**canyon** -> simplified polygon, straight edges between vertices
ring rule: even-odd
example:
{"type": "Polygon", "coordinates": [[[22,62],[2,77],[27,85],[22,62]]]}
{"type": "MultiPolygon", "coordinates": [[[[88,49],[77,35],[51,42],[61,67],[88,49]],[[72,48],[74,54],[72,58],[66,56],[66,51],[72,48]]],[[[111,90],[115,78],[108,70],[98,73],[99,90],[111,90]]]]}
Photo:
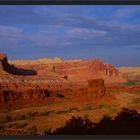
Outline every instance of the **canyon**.
{"type": "Polygon", "coordinates": [[[134,109],[140,113],[139,101],[140,95],[140,91],[139,68],[131,68],[127,69],[126,67],[116,68],[112,64],[108,64],[98,59],[88,60],[62,60],[57,57],[53,59],[44,58],[37,60],[18,60],[14,61],[7,58],[6,54],[0,52],[0,134],[9,134],[7,135],[16,134],[20,134],[18,135],[36,133],[40,134],[44,133],[44,129],[47,129],[47,133],[50,127],[53,133],[57,128],[64,126],[67,121],[73,116],[88,117],[93,122],[99,122],[101,118],[105,115],[110,114],[113,118],[124,106],[130,109],[134,109]],[[32,132],[35,128],[37,132],[32,132]]]}
{"type": "Polygon", "coordinates": [[[26,60],[12,61],[8,61],[6,54],[1,53],[0,56],[0,97],[1,103],[9,101],[13,102],[17,100],[31,100],[42,99],[54,96],[60,91],[64,94],[59,96],[68,96],[70,89],[74,92],[74,91],[78,93],[85,94],[89,93],[100,97],[105,94],[105,84],[114,83],[121,83],[125,81],[125,80],[121,74],[113,65],[104,63],[100,60],[68,60],[62,61],[60,58],[50,59],[31,60],[26,62],[26,60]]]}

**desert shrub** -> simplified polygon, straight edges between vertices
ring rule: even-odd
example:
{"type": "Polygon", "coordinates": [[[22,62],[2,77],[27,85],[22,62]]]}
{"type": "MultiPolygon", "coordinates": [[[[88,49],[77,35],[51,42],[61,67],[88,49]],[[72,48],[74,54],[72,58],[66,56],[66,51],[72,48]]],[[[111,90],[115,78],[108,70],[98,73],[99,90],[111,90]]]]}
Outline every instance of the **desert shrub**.
{"type": "Polygon", "coordinates": [[[130,93],[139,94],[140,94],[140,90],[135,90],[137,91],[133,91],[130,93]]]}
{"type": "Polygon", "coordinates": [[[24,120],[25,119],[25,115],[17,114],[15,118],[15,120],[24,120]]]}
{"type": "Polygon", "coordinates": [[[139,104],[140,104],[140,98],[135,98],[132,102],[132,103],[139,104]]]}
{"type": "Polygon", "coordinates": [[[82,110],[94,110],[106,108],[109,108],[109,105],[104,104],[100,104],[98,105],[97,105],[93,107],[89,105],[88,105],[82,110]]]}
{"type": "Polygon", "coordinates": [[[66,111],[69,113],[73,112],[74,111],[79,112],[80,110],[79,109],[75,107],[76,108],[70,108],[66,111]]]}
{"type": "Polygon", "coordinates": [[[47,127],[43,129],[41,133],[41,135],[46,135],[51,133],[51,128],[47,128],[47,127]]]}
{"type": "Polygon", "coordinates": [[[38,112],[29,112],[26,114],[16,114],[16,116],[12,118],[15,120],[21,120],[30,119],[34,119],[35,115],[37,115],[38,112]]]}
{"type": "Polygon", "coordinates": [[[45,116],[49,115],[51,111],[47,111],[45,112],[41,112],[36,115],[38,116],[45,116]]]}
{"type": "Polygon", "coordinates": [[[83,117],[84,119],[88,119],[89,117],[88,113],[87,115],[86,113],[83,117]]]}
{"type": "Polygon", "coordinates": [[[26,130],[26,134],[29,135],[36,135],[37,133],[37,127],[35,126],[33,126],[31,127],[26,130]]]}
{"type": "Polygon", "coordinates": [[[55,114],[64,114],[69,112],[66,110],[55,110],[55,114]]]}
{"type": "Polygon", "coordinates": [[[22,123],[24,124],[16,124],[15,127],[16,129],[20,129],[26,127],[27,125],[27,123],[22,123]]]}
{"type": "Polygon", "coordinates": [[[108,106],[104,104],[101,104],[97,106],[96,109],[98,109],[107,108],[108,106]]]}
{"type": "Polygon", "coordinates": [[[37,113],[35,112],[29,112],[25,115],[25,119],[32,119],[30,120],[34,119],[34,118],[37,113]]]}
{"type": "Polygon", "coordinates": [[[12,121],[12,119],[10,115],[1,115],[0,118],[0,124],[12,121]]]}
{"type": "Polygon", "coordinates": [[[9,123],[5,123],[5,124],[0,125],[0,127],[5,128],[10,128],[16,125],[16,123],[11,123],[13,124],[9,123]]]}
{"type": "Polygon", "coordinates": [[[111,112],[114,113],[118,112],[117,111],[117,109],[115,105],[110,105],[109,107],[111,112]]]}
{"type": "Polygon", "coordinates": [[[112,113],[117,112],[117,106],[114,104],[109,105],[105,104],[101,104],[97,106],[93,109],[101,109],[105,108],[110,110],[112,113]]]}
{"type": "Polygon", "coordinates": [[[74,111],[78,112],[81,111],[77,108],[70,108],[66,110],[55,110],[51,111],[51,113],[60,114],[70,113],[74,111]]]}
{"type": "Polygon", "coordinates": [[[123,84],[126,86],[131,86],[136,85],[137,81],[135,80],[129,80],[125,83],[123,84]]]}
{"type": "Polygon", "coordinates": [[[82,110],[86,111],[89,110],[93,110],[92,106],[88,105],[82,110]]]}

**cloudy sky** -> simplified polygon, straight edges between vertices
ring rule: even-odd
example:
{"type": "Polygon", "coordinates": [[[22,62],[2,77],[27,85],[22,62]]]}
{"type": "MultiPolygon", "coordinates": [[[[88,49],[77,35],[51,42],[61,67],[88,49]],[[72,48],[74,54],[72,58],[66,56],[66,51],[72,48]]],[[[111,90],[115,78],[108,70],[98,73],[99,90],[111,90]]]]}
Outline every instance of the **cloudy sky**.
{"type": "Polygon", "coordinates": [[[9,58],[14,60],[17,59],[36,59],[41,58],[48,57],[52,58],[57,56],[63,59],[86,59],[97,58],[101,59],[106,62],[114,64],[116,66],[140,66],[140,6],[94,6],[96,5],[88,6],[48,6],[29,6],[0,6],[0,52],[6,52],[9,58]]]}

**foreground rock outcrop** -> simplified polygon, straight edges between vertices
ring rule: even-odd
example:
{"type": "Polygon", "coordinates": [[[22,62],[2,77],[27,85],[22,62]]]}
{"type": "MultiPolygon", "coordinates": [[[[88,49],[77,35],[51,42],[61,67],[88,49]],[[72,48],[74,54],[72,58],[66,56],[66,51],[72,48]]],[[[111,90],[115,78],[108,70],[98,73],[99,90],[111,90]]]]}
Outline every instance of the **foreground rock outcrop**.
{"type": "Polygon", "coordinates": [[[104,96],[106,92],[106,89],[104,84],[104,80],[102,79],[95,79],[93,80],[89,80],[88,83],[88,87],[87,92],[88,92],[92,95],[97,98],[100,98],[104,96]]]}

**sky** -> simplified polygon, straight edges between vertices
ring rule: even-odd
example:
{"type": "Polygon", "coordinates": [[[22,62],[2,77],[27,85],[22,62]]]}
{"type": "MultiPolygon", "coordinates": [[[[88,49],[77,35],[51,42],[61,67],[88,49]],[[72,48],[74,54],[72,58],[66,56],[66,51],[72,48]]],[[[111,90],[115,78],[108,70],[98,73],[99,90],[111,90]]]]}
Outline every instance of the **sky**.
{"type": "Polygon", "coordinates": [[[63,6],[59,5],[38,5],[8,6],[0,5],[0,52],[5,52],[9,59],[15,60],[20,59],[31,59],[50,58],[59,57],[63,59],[93,59],[97,58],[102,60],[107,63],[111,63],[116,66],[140,66],[140,6],[132,5],[134,6],[122,5],[107,5],[80,5],[67,5],[63,6]]]}

